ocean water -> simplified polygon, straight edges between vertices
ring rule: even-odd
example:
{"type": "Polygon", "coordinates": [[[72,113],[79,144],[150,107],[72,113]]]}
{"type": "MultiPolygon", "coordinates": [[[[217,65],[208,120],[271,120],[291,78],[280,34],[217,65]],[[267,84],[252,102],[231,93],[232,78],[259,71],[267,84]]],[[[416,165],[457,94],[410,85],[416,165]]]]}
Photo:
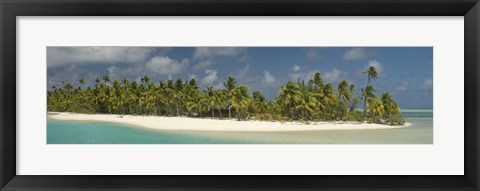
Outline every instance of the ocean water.
{"type": "Polygon", "coordinates": [[[433,144],[433,113],[432,109],[402,109],[402,112],[407,122],[413,125],[407,128],[375,130],[337,130],[315,131],[277,132],[225,132],[181,131],[173,131],[153,130],[145,128],[120,124],[102,122],[86,121],[69,121],[57,120],[50,118],[47,119],[47,144],[433,144]]]}
{"type": "Polygon", "coordinates": [[[239,141],[217,138],[213,139],[204,137],[166,131],[154,130],[147,129],[145,128],[105,122],[83,121],[67,121],[48,118],[47,121],[47,144],[155,144],[159,143],[166,144],[189,143],[210,143],[214,144],[219,143],[234,144],[243,142],[239,141]]]}

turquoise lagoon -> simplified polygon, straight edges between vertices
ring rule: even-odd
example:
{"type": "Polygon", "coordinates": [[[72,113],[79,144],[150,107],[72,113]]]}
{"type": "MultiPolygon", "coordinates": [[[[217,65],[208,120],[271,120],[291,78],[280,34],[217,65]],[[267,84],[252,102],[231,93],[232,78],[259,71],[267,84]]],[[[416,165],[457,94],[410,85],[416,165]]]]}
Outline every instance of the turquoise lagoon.
{"type": "Polygon", "coordinates": [[[433,113],[432,109],[402,109],[402,112],[405,117],[407,122],[412,123],[412,126],[406,128],[375,130],[336,130],[314,131],[276,132],[227,132],[195,131],[172,131],[154,130],[141,127],[112,123],[89,121],[70,121],[56,120],[48,117],[47,122],[47,144],[433,144],[433,113]]]}

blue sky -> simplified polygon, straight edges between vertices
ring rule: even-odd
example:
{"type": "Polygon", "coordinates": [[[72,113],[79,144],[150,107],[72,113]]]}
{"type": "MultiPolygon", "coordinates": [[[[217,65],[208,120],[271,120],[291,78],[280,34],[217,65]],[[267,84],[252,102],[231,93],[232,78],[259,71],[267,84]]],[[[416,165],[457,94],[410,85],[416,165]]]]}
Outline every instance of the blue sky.
{"type": "Polygon", "coordinates": [[[222,89],[222,84],[229,76],[235,77],[240,84],[250,87],[250,91],[259,90],[268,98],[272,100],[278,93],[279,87],[289,81],[295,81],[299,78],[309,80],[315,72],[320,72],[325,82],[331,83],[336,87],[340,81],[345,80],[355,84],[357,88],[357,94],[360,94],[360,89],[366,85],[367,77],[362,73],[369,66],[374,66],[379,72],[379,78],[372,83],[376,88],[376,94],[380,95],[385,92],[389,92],[402,108],[432,108],[433,101],[433,47],[427,47],[47,47],[47,87],[60,86],[62,81],[71,82],[78,86],[78,80],[83,77],[87,80],[87,86],[92,86],[95,79],[107,74],[114,80],[126,77],[132,80],[139,80],[142,76],[147,75],[155,82],[162,80],[181,78],[185,80],[193,78],[197,79],[202,87],[211,86],[222,89]]]}

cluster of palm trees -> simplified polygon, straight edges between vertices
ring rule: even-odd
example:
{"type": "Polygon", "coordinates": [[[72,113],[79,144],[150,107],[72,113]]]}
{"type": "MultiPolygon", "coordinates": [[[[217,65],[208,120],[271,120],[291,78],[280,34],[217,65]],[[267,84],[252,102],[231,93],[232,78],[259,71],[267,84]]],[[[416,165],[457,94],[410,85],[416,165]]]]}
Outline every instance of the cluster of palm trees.
{"type": "Polygon", "coordinates": [[[279,95],[273,100],[267,100],[259,91],[255,91],[250,95],[248,87],[239,85],[233,77],[229,77],[223,84],[224,88],[216,89],[209,87],[201,89],[195,79],[184,81],[180,79],[163,81],[156,83],[152,82],[148,76],[141,77],[140,82],[131,81],[127,78],[111,81],[110,76],[106,75],[100,79],[96,79],[94,87],[84,87],[86,83],[83,78],[79,80],[79,84],[76,88],[70,83],[63,82],[63,87],[52,87],[52,91],[47,92],[48,111],[91,113],[125,114],[142,115],[177,116],[224,118],[271,120],[298,120],[309,121],[332,120],[347,120],[368,121],[393,124],[403,124],[398,106],[387,92],[378,98],[374,93],[375,89],[370,83],[379,76],[373,66],[366,71],[368,78],[367,86],[361,90],[362,94],[355,97],[355,86],[345,81],[340,82],[336,90],[330,83],[324,83],[319,72],[315,74],[312,79],[305,83],[305,81],[290,82],[280,87],[279,95]],[[355,108],[364,100],[364,108],[363,113],[355,108]]]}

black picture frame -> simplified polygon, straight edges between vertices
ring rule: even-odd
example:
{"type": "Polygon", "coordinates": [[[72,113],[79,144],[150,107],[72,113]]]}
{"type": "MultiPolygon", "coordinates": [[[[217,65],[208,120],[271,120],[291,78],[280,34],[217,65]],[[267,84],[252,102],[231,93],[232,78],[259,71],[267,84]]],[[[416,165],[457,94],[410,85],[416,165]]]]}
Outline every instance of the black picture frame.
{"type": "Polygon", "coordinates": [[[293,1],[265,0],[143,0],[139,1],[129,0],[101,0],[97,1],[81,0],[0,0],[0,40],[1,44],[0,51],[0,99],[0,190],[343,190],[479,190],[479,138],[478,123],[479,111],[478,92],[480,51],[479,46],[480,6],[478,0],[380,0],[301,0],[293,1]],[[464,175],[431,176],[427,175],[417,176],[309,176],[193,176],[40,176],[16,175],[16,30],[16,16],[464,16],[465,38],[465,77],[465,116],[464,175]]]}

